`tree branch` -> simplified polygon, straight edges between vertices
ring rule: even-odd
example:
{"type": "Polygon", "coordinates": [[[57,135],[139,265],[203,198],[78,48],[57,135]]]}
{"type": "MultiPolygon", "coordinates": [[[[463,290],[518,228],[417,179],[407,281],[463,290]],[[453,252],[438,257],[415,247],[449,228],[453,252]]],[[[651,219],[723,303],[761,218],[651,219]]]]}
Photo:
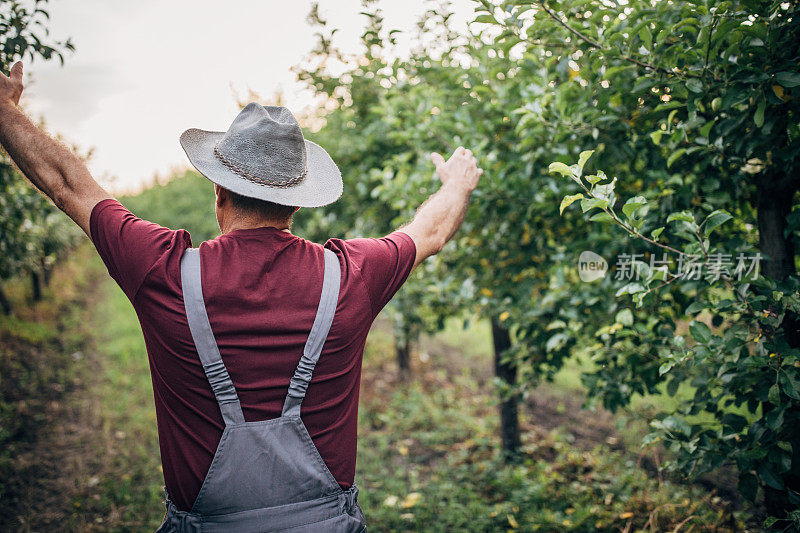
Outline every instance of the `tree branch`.
{"type": "MultiPolygon", "coordinates": [[[[595,48],[602,51],[608,51],[603,46],[572,27],[565,22],[550,8],[544,2],[540,2],[541,6],[548,15],[566,29],[586,43],[595,48]]],[[[620,57],[624,60],[639,66],[645,68],[668,75],[675,75],[675,73],[669,70],[659,66],[644,62],[633,57],[620,54],[620,57]]],[[[694,74],[684,72],[683,74],[688,77],[701,77],[694,74]]]]}

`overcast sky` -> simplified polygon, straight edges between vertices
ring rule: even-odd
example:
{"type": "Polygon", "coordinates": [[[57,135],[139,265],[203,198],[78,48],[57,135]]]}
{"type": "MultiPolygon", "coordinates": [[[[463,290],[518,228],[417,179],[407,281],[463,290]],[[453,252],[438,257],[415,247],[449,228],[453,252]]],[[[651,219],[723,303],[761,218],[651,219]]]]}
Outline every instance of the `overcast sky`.
{"type": "MultiPolygon", "coordinates": [[[[309,103],[290,71],[314,45],[313,34],[305,20],[312,0],[138,0],[134,2],[101,0],[51,0],[51,37],[58,39],[71,37],[76,49],[60,68],[58,61],[25,63],[28,80],[24,98],[25,110],[36,118],[44,118],[49,128],[84,149],[95,148],[90,168],[98,179],[115,191],[134,190],[150,180],[156,172],[167,176],[174,168],[189,165],[177,140],[181,132],[191,127],[225,131],[237,112],[235,93],[246,95],[248,88],[267,97],[280,88],[286,94],[288,106],[295,111],[309,103]]],[[[339,27],[336,44],[347,51],[355,51],[364,22],[360,0],[321,0],[321,13],[333,27],[339,27]]],[[[427,0],[384,0],[379,3],[384,12],[386,26],[411,32],[419,16],[431,5],[427,0]]],[[[458,25],[473,12],[472,0],[453,0],[458,25]]]]}

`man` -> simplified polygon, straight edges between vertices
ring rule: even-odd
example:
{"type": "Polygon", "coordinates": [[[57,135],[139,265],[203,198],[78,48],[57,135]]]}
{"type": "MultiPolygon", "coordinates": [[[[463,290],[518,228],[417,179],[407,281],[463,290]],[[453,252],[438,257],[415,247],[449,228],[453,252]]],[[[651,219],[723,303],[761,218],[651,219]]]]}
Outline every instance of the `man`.
{"type": "Polygon", "coordinates": [[[168,495],[163,531],[270,531],[361,531],[366,526],[356,498],[355,471],[357,410],[362,352],[370,325],[419,262],[440,251],[462,223],[470,195],[482,174],[471,152],[459,147],[447,162],[438,153],[431,156],[443,186],[420,207],[412,221],[384,238],[330,239],[322,247],[290,233],[292,214],[300,207],[319,207],[334,202],[342,193],[341,173],[324,149],[303,139],[298,123],[287,109],[248,104],[224,133],[189,129],[179,139],[192,164],[215,185],[215,207],[221,235],[194,248],[186,230],[174,231],[135,217],[97,183],[83,163],[66,148],[35,127],[17,107],[22,90],[22,63],[15,63],[8,78],[0,73],[0,142],[23,173],[88,234],[112,276],[132,302],[140,320],[150,362],[165,483],[168,495]]]}

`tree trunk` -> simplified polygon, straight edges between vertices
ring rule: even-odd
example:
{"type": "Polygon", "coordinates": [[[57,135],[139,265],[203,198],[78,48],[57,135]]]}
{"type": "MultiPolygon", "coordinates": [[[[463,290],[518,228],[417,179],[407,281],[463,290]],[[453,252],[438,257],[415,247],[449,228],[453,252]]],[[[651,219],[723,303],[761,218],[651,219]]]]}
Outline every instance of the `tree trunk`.
{"type": "MultiPolygon", "coordinates": [[[[502,399],[499,407],[500,417],[502,448],[506,459],[514,459],[518,454],[521,444],[518,414],[518,398],[516,394],[512,394],[509,398],[502,399]]],[[[505,363],[501,361],[502,354],[511,347],[511,340],[509,330],[503,326],[496,317],[491,317],[491,323],[494,351],[495,374],[500,380],[513,386],[516,382],[517,372],[516,366],[513,362],[505,363]]]]}
{"type": "Polygon", "coordinates": [[[31,270],[30,274],[31,278],[32,298],[33,301],[36,302],[40,301],[42,296],[41,289],[41,281],[39,273],[35,270],[31,270]]]}
{"type": "Polygon", "coordinates": [[[49,286],[51,274],[51,266],[48,265],[44,258],[40,262],[41,266],[43,283],[45,287],[49,286]]]}
{"type": "Polygon", "coordinates": [[[791,210],[794,195],[794,191],[786,190],[778,190],[763,184],[758,189],[758,214],[759,248],[764,258],[762,272],[765,276],[780,282],[796,272],[794,260],[795,252],[792,239],[784,236],[787,225],[787,217],[791,210]]]}
{"type": "Polygon", "coordinates": [[[407,326],[403,326],[395,337],[395,344],[397,360],[399,371],[399,376],[401,381],[406,381],[411,377],[410,358],[411,332],[407,326]]]}
{"type": "MultiPolygon", "coordinates": [[[[782,180],[770,175],[763,178],[758,184],[757,197],[759,241],[759,248],[763,258],[761,272],[766,277],[779,282],[796,273],[795,264],[795,252],[792,235],[785,236],[787,228],[787,217],[791,211],[796,189],[795,185],[789,180],[782,180]]],[[[792,508],[785,490],[778,490],[764,485],[765,506],[771,516],[784,517],[792,508]]],[[[782,323],[786,342],[793,348],[800,347],[800,317],[788,311],[782,323]]],[[[783,478],[786,488],[800,492],[800,447],[794,445],[791,472],[783,478]]],[[[764,402],[764,415],[772,405],[764,402]]]]}
{"type": "Polygon", "coordinates": [[[13,310],[12,306],[10,302],[2,289],[2,286],[0,286],[0,307],[5,315],[10,315],[13,310]]]}

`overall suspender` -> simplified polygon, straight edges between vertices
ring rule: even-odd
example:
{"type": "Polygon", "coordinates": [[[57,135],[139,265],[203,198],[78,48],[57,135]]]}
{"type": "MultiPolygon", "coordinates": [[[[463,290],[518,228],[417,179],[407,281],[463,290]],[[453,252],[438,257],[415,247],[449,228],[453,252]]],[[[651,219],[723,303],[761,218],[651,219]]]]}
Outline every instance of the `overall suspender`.
{"type": "MultiPolygon", "coordinates": [[[[202,294],[200,257],[198,248],[190,248],[185,251],[181,259],[182,289],[189,327],[205,373],[219,405],[226,426],[236,424],[245,423],[238,395],[223,362],[209,322],[202,294]]],[[[332,323],[338,300],[341,273],[338,259],[331,250],[324,249],[325,268],[321,295],[314,322],[305,345],[303,353],[290,383],[282,411],[281,417],[300,416],[300,408],[332,323]]]]}
{"type": "Polygon", "coordinates": [[[290,383],[288,392],[283,407],[281,416],[300,416],[300,407],[308,386],[311,380],[313,371],[318,360],[332,323],[336,309],[340,287],[340,278],[341,274],[339,262],[335,254],[331,250],[325,249],[325,264],[322,291],[314,322],[305,345],[303,353],[290,383]]]}
{"type": "Polygon", "coordinates": [[[245,422],[237,392],[223,363],[208,318],[203,298],[201,282],[201,269],[199,249],[195,248],[186,249],[181,259],[182,289],[189,327],[201,362],[205,373],[219,405],[226,426],[245,422]]]}

